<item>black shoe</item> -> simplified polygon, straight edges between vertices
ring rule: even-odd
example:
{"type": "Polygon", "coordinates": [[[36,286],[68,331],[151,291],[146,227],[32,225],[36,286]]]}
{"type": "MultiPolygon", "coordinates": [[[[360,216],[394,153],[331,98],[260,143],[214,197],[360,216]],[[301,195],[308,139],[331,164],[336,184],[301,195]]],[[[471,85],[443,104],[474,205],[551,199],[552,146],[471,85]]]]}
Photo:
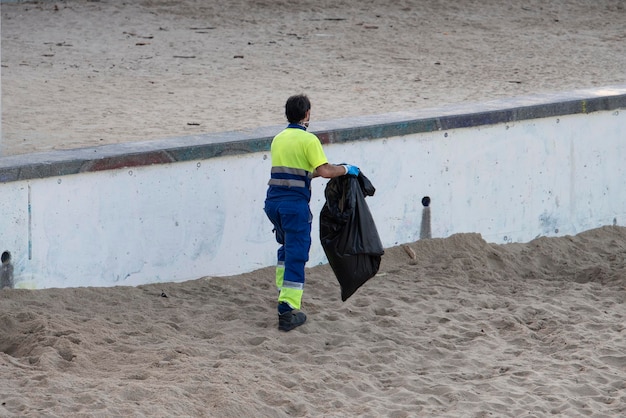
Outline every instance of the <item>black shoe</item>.
{"type": "Polygon", "coordinates": [[[300,311],[293,310],[279,315],[279,323],[278,328],[282,331],[289,331],[305,323],[306,321],[306,315],[300,311]]]}

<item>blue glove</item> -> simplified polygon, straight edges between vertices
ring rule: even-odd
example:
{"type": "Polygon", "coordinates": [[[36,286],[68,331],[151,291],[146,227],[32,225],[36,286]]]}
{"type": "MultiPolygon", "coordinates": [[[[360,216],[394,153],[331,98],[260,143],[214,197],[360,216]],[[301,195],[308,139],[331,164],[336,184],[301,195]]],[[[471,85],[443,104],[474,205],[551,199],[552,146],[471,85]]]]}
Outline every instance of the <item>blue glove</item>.
{"type": "Polygon", "coordinates": [[[351,165],[347,164],[342,164],[346,169],[346,175],[349,175],[358,176],[360,172],[360,169],[356,166],[351,165]]]}

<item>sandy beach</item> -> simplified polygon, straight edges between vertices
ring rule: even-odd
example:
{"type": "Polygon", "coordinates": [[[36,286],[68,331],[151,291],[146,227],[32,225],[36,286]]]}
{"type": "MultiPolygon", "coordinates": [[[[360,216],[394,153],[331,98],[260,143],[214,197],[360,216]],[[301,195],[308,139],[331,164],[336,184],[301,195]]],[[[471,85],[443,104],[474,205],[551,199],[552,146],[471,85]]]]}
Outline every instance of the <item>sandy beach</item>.
{"type": "Polygon", "coordinates": [[[416,255],[413,259],[403,247],[387,248],[379,273],[345,302],[341,302],[339,286],[328,265],[309,268],[303,308],[310,315],[307,324],[286,334],[277,330],[273,268],[233,277],[207,278],[187,282],[127,287],[0,291],[0,416],[43,417],[516,417],[618,417],[626,415],[626,359],[625,348],[626,300],[626,227],[604,227],[574,236],[538,239],[526,244],[487,244],[478,234],[462,234],[443,239],[421,240],[409,245],[416,255]]]}
{"type": "Polygon", "coordinates": [[[235,0],[227,2],[149,0],[130,2],[73,0],[18,4],[2,3],[2,155],[8,155],[255,128],[284,124],[284,102],[289,95],[304,92],[313,101],[312,131],[317,121],[519,96],[626,83],[626,6],[622,0],[581,0],[539,1],[471,0],[462,2],[373,0],[364,4],[354,0],[324,0],[308,2],[261,0],[235,0]]]}
{"type": "MultiPolygon", "coordinates": [[[[485,242],[479,234],[459,234],[386,249],[379,273],[343,303],[336,278],[328,265],[308,268],[303,308],[310,320],[290,333],[278,332],[272,267],[232,277],[206,277],[186,282],[125,287],[49,289],[5,289],[0,291],[0,417],[569,417],[626,417],[626,227],[606,226],[576,235],[500,245],[485,242]]],[[[284,124],[284,100],[293,93],[305,92],[312,100],[314,121],[626,83],[626,6],[621,0],[499,1],[329,1],[235,0],[227,2],[149,0],[132,2],[70,1],[2,4],[2,154],[15,155],[284,124]]]]}

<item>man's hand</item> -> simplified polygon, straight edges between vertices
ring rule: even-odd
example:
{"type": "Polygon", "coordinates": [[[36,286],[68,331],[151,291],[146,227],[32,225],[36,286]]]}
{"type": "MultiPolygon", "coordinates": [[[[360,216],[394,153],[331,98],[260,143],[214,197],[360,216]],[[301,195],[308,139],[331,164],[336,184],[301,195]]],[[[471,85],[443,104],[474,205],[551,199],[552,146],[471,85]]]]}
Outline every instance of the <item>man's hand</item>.
{"type": "Polygon", "coordinates": [[[346,170],[346,173],[344,174],[349,175],[358,176],[360,172],[360,170],[357,166],[346,164],[342,164],[343,168],[344,166],[346,170]]]}

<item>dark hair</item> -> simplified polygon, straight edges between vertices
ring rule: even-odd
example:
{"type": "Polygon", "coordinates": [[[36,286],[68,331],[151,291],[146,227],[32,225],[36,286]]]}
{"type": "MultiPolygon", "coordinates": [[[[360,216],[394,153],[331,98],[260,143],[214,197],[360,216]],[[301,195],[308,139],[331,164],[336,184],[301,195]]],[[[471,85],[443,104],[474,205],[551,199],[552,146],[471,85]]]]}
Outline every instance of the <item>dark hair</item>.
{"type": "Polygon", "coordinates": [[[311,107],[310,101],[306,95],[301,94],[289,97],[286,103],[285,108],[285,112],[287,119],[290,123],[297,123],[304,119],[306,115],[306,113],[311,107]]]}

